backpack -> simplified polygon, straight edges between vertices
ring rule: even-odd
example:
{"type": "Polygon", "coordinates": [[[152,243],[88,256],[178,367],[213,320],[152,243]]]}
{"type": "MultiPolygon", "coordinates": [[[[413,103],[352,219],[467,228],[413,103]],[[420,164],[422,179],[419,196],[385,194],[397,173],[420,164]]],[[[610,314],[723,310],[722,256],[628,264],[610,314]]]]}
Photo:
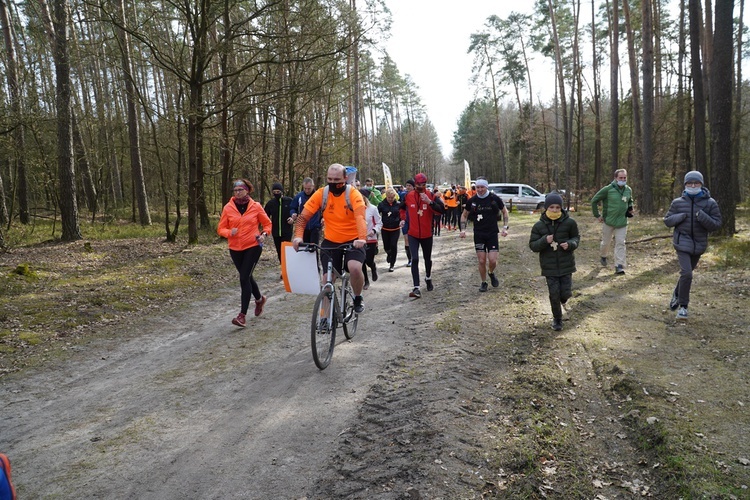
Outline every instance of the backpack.
{"type": "MultiPolygon", "coordinates": [[[[351,184],[346,184],[345,193],[345,199],[347,208],[351,211],[353,210],[351,203],[350,192],[352,188],[351,184]]],[[[323,190],[321,208],[321,212],[325,211],[327,205],[329,190],[329,186],[325,186],[323,190]]]]}
{"type": "Polygon", "coordinates": [[[0,500],[16,500],[16,494],[11,481],[11,470],[9,458],[4,454],[0,453],[0,500]]]}

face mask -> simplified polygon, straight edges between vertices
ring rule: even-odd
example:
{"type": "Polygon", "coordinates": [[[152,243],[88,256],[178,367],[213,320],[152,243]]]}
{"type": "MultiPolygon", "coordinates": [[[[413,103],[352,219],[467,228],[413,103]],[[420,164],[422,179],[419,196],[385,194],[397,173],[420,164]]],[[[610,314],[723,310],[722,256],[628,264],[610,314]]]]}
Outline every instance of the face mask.
{"type": "Polygon", "coordinates": [[[274,193],[274,197],[277,199],[280,199],[281,197],[281,193],[274,193]]]}
{"type": "Polygon", "coordinates": [[[617,184],[620,187],[624,187],[626,185],[626,181],[622,180],[619,180],[618,179],[617,184]]]}
{"type": "Polygon", "coordinates": [[[548,219],[553,220],[553,221],[559,219],[561,216],[563,211],[557,212],[546,211],[545,213],[548,219]]]}
{"type": "Polygon", "coordinates": [[[685,190],[688,195],[696,195],[700,193],[702,189],[701,187],[686,187],[685,190]]]}
{"type": "Polygon", "coordinates": [[[346,183],[328,183],[329,191],[334,195],[339,195],[343,193],[345,191],[346,187],[346,183]]]}

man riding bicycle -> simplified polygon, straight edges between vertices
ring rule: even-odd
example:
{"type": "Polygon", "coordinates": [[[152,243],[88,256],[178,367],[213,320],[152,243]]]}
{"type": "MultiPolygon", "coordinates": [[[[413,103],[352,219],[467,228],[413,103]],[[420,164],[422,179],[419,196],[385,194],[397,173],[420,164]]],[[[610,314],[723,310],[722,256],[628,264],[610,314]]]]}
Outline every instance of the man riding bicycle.
{"type": "Polygon", "coordinates": [[[366,244],[367,226],[365,215],[366,207],[360,191],[346,184],[346,170],[342,164],[332,164],[327,171],[327,186],[319,189],[310,197],[295,222],[294,237],[291,243],[296,252],[303,241],[304,230],[308,220],[321,210],[324,221],[324,238],[321,244],[322,249],[331,249],[321,253],[320,259],[324,270],[327,266],[329,258],[333,260],[333,266],[339,273],[343,273],[342,262],[346,256],[346,265],[355,297],[354,302],[354,311],[361,314],[364,310],[364,302],[361,294],[364,284],[364,274],[361,267],[366,258],[365,248],[366,244]],[[351,242],[353,248],[346,251],[337,247],[351,242]]]}

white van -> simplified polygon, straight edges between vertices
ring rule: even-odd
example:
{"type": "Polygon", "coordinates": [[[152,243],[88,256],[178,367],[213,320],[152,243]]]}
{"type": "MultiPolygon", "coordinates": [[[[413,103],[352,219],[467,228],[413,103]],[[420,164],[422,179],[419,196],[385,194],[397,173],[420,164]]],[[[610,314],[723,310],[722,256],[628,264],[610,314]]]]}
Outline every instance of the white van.
{"type": "Polygon", "coordinates": [[[545,195],[541,193],[529,185],[516,183],[489,183],[489,189],[502,198],[509,210],[513,207],[517,207],[520,210],[534,210],[544,208],[545,195]]]}

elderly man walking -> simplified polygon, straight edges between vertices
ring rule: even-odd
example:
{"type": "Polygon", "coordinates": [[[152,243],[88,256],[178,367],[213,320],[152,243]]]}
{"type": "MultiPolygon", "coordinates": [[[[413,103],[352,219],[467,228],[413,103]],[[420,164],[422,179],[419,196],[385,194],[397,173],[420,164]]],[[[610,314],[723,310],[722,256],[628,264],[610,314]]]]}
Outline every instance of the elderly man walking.
{"type": "Polygon", "coordinates": [[[602,236],[600,248],[600,262],[603,267],[607,267],[607,259],[613,236],[615,241],[614,256],[616,274],[624,274],[626,267],[626,239],[628,218],[633,217],[633,207],[632,190],[627,184],[627,171],[623,169],[617,169],[614,175],[614,180],[595,194],[591,199],[592,213],[602,224],[602,236]],[[601,201],[602,208],[601,214],[598,206],[601,201]]]}

